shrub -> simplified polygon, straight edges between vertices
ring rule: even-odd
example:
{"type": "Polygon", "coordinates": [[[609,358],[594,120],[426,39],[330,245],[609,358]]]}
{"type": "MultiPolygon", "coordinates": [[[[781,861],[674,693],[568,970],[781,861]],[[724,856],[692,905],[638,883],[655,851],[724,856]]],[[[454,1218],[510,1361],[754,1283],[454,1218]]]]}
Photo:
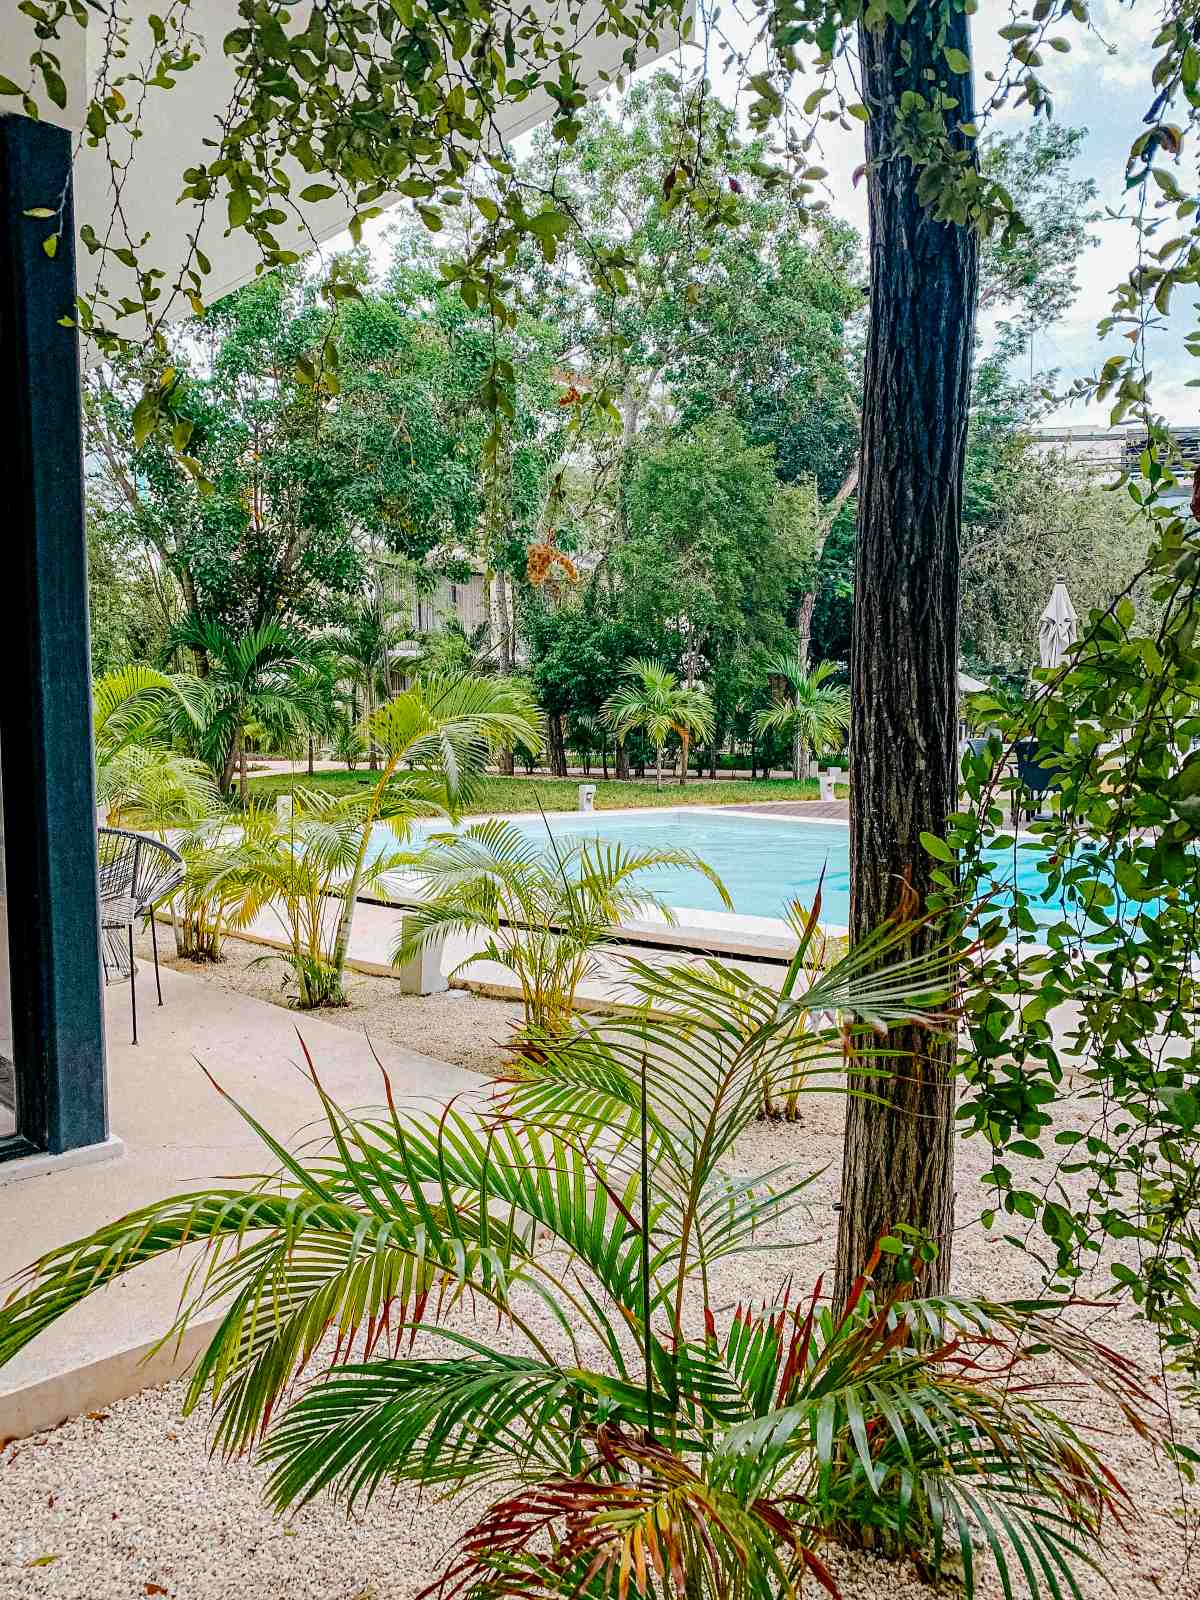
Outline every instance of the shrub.
{"type": "Polygon", "coordinates": [[[469,826],[458,835],[436,835],[417,863],[427,898],[406,916],[407,932],[395,951],[396,962],[406,960],[424,945],[453,931],[483,935],[484,945],[461,962],[458,971],[483,960],[497,963],[513,974],[522,989],[524,1048],[539,1051],[543,1037],[558,1040],[570,1031],[580,984],[596,974],[598,950],[612,941],[616,924],[654,908],[671,924],[675,914],[644,882],[647,873],[674,868],[701,872],[716,887],[728,908],[733,906],[719,877],[690,849],[631,849],[621,843],[593,837],[561,842],[548,831],[548,845],[539,848],[513,823],[495,819],[469,826]]]}
{"type": "Polygon", "coordinates": [[[212,1397],[216,1448],[235,1453],[263,1441],[272,1504],[281,1511],[329,1489],[355,1509],[391,1482],[497,1494],[426,1594],[777,1599],[810,1573],[836,1593],[819,1551],[834,1536],[925,1554],[936,1570],[948,1540],[959,1546],[967,1595],[975,1588],[971,1527],[980,1528],[1004,1574],[1061,1594],[1125,1498],[1094,1452],[1017,1365],[1040,1351],[1149,1418],[1154,1402],[1125,1362],[1073,1330],[1059,1306],[921,1299],[914,1291],[925,1246],[906,1237],[882,1241],[912,1269],[891,1299],[874,1300],[869,1266],[839,1314],[822,1306],[819,1283],[801,1305],[783,1292],[764,1306],[724,1311],[709,1298],[715,1264],[757,1247],[757,1231],[793,1212],[808,1180],[781,1172],[734,1177],[726,1165],[737,1136],[759,1115],[763,1058],[803,1081],[834,1069],[842,1043],[869,1054],[876,1029],[916,1020],[935,1028],[954,975],[947,961],[895,962],[906,928],[869,938],[755,1028],[708,983],[687,1003],[688,967],[633,971],[645,1010],[581,1030],[491,1105],[400,1113],[388,1089],[386,1110],[351,1121],[319,1087],[328,1139],[294,1157],[243,1111],[280,1164],[271,1180],[169,1196],[34,1262],[0,1313],[0,1364],[83,1298],[141,1262],[197,1242],[206,1245],[170,1334],[219,1303],[225,1313],[191,1379],[188,1407],[212,1397]],[[790,1014],[800,1005],[835,1022],[795,1035],[790,1014]],[[315,1359],[325,1367],[319,1382],[293,1387],[315,1359]],[[500,1347],[486,1337],[498,1317],[507,1331],[500,1347]]]}

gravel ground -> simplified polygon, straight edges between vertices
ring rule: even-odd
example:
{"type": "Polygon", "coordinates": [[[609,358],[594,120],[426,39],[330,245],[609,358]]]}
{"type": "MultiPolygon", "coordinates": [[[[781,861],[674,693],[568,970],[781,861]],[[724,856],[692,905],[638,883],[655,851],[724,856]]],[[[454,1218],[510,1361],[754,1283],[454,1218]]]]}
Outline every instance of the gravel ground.
{"type": "MultiPolygon", "coordinates": [[[[458,989],[426,997],[403,994],[394,979],[351,971],[347,972],[348,1007],[320,1011],[321,1020],[357,1033],[365,1032],[377,1043],[389,1042],[482,1073],[496,1072],[505,1058],[505,1044],[522,1017],[520,1005],[458,989]]],[[[287,1005],[285,990],[291,974],[279,959],[263,960],[264,946],[230,937],[224,944],[225,960],[214,965],[167,958],[163,964],[203,978],[223,988],[281,1005],[287,1005]]],[[[139,945],[139,954],[150,956],[148,936],[139,945]]],[[[170,934],[162,942],[169,946],[170,934]]]]}
{"type": "MultiPolygon", "coordinates": [[[[183,1600],[414,1600],[470,1519],[468,1506],[439,1504],[408,1489],[384,1497],[358,1521],[324,1499],[279,1521],[262,1506],[263,1469],[249,1461],[215,1462],[206,1453],[206,1414],[182,1417],[182,1384],[144,1393],[0,1451],[0,1596],[108,1600],[161,1594],[183,1600]]],[[[716,1271],[713,1300],[720,1307],[760,1299],[788,1276],[803,1287],[832,1263],[840,1159],[841,1105],[833,1096],[811,1096],[797,1124],[758,1124],[741,1140],[734,1165],[749,1173],[788,1164],[817,1174],[806,1211],[764,1233],[763,1243],[785,1248],[725,1260],[716,1271]]],[[[1192,1490],[1186,1500],[1173,1474],[1091,1394],[1070,1399],[1075,1424],[1109,1433],[1100,1441],[1105,1459],[1134,1497],[1136,1516],[1127,1530],[1111,1536],[1102,1574],[1082,1574],[1083,1600],[1149,1600],[1200,1595],[1200,1560],[1189,1566],[1181,1518],[1186,1504],[1192,1522],[1200,1515],[1200,1497],[1192,1490]]],[[[389,979],[364,979],[345,1022],[469,1065],[493,1066],[517,1008],[475,998],[418,1000],[397,996],[389,979]]],[[[967,1225],[955,1241],[955,1289],[1000,1298],[1036,1293],[1040,1275],[1033,1261],[967,1225]]],[[[826,1556],[847,1600],[931,1600],[934,1593],[911,1569],[832,1550],[826,1556]]],[[[1154,1342],[1125,1313],[1095,1313],[1092,1332],[1152,1369],[1154,1342]]],[[[975,1210],[986,1152],[976,1141],[963,1141],[957,1155],[960,1216],[975,1210]]],[[[234,988],[273,984],[270,966],[246,967],[253,950],[242,945],[212,976],[234,988]]],[[[1001,1600],[1003,1590],[989,1570],[976,1588],[982,1600],[1001,1600]]],[[[510,1342],[490,1325],[478,1331],[488,1342],[510,1342]]],[[[534,1309],[548,1338],[555,1336],[547,1315],[534,1309]]],[[[1069,1122],[1084,1127],[1086,1112],[1076,1106],[1069,1122]]]]}

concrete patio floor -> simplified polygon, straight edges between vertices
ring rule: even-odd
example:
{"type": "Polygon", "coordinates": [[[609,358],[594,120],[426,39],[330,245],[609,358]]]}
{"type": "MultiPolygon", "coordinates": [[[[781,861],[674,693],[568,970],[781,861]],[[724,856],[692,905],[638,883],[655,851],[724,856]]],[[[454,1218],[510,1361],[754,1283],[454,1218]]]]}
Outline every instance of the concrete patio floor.
{"type": "MultiPolygon", "coordinates": [[[[163,1008],[154,1005],[153,973],[143,965],[139,980],[139,1046],[130,1043],[128,986],[113,986],[106,994],[111,1129],[124,1142],[124,1153],[112,1161],[0,1182],[0,1284],[42,1252],[173,1191],[186,1191],[232,1175],[262,1172],[274,1163],[233,1107],[214,1090],[200,1064],[276,1135],[292,1141],[319,1111],[313,1089],[302,1073],[298,1027],[329,1093],[347,1109],[382,1103],[381,1073],[365,1036],[163,969],[163,1008]]],[[[0,1372],[0,1439],[21,1436],[161,1380],[179,1365],[168,1350],[149,1366],[140,1365],[146,1346],[162,1334],[173,1318],[185,1265],[172,1259],[141,1267],[74,1309],[0,1372]]],[[[409,1102],[482,1090],[482,1079],[463,1069],[389,1045],[378,1050],[399,1099],[409,1102]]],[[[183,1365],[195,1354],[202,1328],[179,1355],[183,1365]]]]}

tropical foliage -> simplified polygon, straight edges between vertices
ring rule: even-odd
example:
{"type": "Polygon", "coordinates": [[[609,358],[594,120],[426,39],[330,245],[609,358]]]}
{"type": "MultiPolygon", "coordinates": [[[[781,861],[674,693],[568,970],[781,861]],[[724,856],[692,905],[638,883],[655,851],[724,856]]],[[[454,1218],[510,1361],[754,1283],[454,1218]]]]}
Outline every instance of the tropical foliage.
{"type": "Polygon", "coordinates": [[[1055,1587],[1092,1556],[1125,1496],[1094,1450],[1049,1404],[1052,1392],[1013,1379],[1013,1366],[1035,1350],[1051,1354],[1072,1383],[1096,1383],[1142,1427],[1156,1404],[1127,1363],[1075,1331],[1052,1304],[1009,1306],[919,1295],[924,1244],[900,1236],[880,1242],[907,1264],[907,1287],[879,1299],[868,1268],[840,1312],[823,1306],[820,1283],[798,1300],[786,1290],[723,1309],[722,1272],[794,1213],[809,1179],[790,1170],[736,1176],[729,1162],[737,1138],[759,1115],[764,1066],[803,1089],[837,1078],[845,1041],[869,1064],[877,1033],[904,1016],[938,1028],[954,983],[951,964],[896,960],[904,929],[888,929],[784,998],[717,964],[629,967],[641,1004],[635,1015],[581,1028],[508,1088],[503,1102],[401,1113],[387,1085],[387,1109],[352,1121],[315,1085],[326,1123],[326,1139],[295,1157],[242,1109],[279,1167],[262,1181],[170,1196],[33,1263],[0,1314],[0,1361],[6,1361],[85,1296],[153,1257],[202,1244],[173,1334],[219,1303],[225,1312],[191,1379],[188,1406],[212,1400],[216,1448],[235,1453],[262,1441],[272,1503],[281,1510],[328,1490],[359,1510],[392,1482],[490,1493],[494,1499],[431,1585],[429,1594],[645,1595],[777,1597],[811,1573],[836,1593],[819,1552],[834,1534],[921,1554],[939,1569],[949,1544],[960,1554],[967,1594],[974,1592],[973,1526],[981,1529],[1005,1577],[1055,1587]],[[297,1390],[293,1381],[315,1361],[321,1379],[297,1390]],[[497,1315],[506,1338],[488,1342],[497,1315]]]}
{"type": "Polygon", "coordinates": [[[521,1053],[539,1054],[547,1041],[561,1040],[573,1030],[579,986],[599,971],[598,952],[612,941],[617,924],[654,912],[670,925],[676,920],[668,902],[646,884],[647,875],[682,870],[699,871],[714,885],[728,909],[733,907],[719,876],[690,849],[634,848],[595,836],[561,838],[547,829],[547,843],[539,845],[511,822],[492,820],[471,825],[456,835],[435,835],[414,865],[422,880],[422,902],[407,913],[405,932],[396,952],[397,963],[452,932],[480,935],[483,942],[458,965],[457,972],[479,962],[494,962],[509,971],[520,985],[524,1024],[517,1045],[521,1053]]]}
{"type": "Polygon", "coordinates": [[[610,695],[603,709],[604,718],[618,739],[623,740],[636,731],[643,732],[654,747],[656,787],[662,788],[662,752],[669,737],[678,737],[681,747],[679,784],[686,783],[689,746],[693,737],[703,738],[711,734],[713,723],[712,700],[702,689],[679,681],[676,674],[659,662],[651,660],[630,660],[625,667],[627,681],[610,695]]]}
{"type": "Polygon", "coordinates": [[[217,773],[222,794],[229,794],[236,771],[243,809],[248,801],[246,746],[248,737],[285,748],[327,725],[332,720],[317,651],[307,638],[272,621],[236,634],[220,622],[189,613],[170,631],[166,647],[168,653],[192,649],[203,657],[207,668],[203,676],[176,677],[182,695],[169,732],[192,745],[198,755],[217,773]]]}
{"type": "Polygon", "coordinates": [[[851,708],[849,691],[845,685],[829,681],[837,676],[834,664],[823,662],[808,670],[797,655],[784,655],[769,661],[767,674],[781,683],[781,694],[775,705],[758,711],[755,723],[760,734],[782,733],[791,747],[793,778],[800,779],[808,776],[809,756],[840,745],[849,729],[851,708]]]}
{"type": "Polygon", "coordinates": [[[285,961],[297,982],[300,1007],[346,1004],[345,974],[358,900],[368,891],[386,891],[389,877],[412,864],[413,855],[400,849],[414,818],[455,815],[496,747],[518,743],[537,749],[541,738],[538,713],[517,685],[500,678],[429,678],[393,697],[366,721],[363,734],[381,751],[381,771],[368,793],[336,796],[298,786],[279,814],[260,810],[247,815],[243,849],[233,873],[243,887],[242,920],[268,913],[278,919],[286,934],[285,961]]]}

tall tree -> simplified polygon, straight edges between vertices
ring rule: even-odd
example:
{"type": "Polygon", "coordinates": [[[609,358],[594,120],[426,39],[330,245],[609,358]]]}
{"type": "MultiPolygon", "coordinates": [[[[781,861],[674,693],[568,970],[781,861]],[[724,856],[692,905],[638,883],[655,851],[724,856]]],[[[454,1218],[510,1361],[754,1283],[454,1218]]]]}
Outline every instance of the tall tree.
{"type": "Polygon", "coordinates": [[[296,270],[267,276],[215,305],[200,325],[172,335],[166,348],[118,354],[88,374],[85,414],[92,505],[129,544],[140,548],[157,588],[166,626],[185,612],[214,619],[236,632],[275,622],[291,625],[313,621],[331,597],[354,590],[362,574],[344,498],[357,467],[324,427],[324,399],[308,375],[332,323],[296,270]],[[169,386],[174,408],[171,425],[149,426],[139,398],[146,383],[169,386]]]}
{"type": "MultiPolygon", "coordinates": [[[[938,218],[919,191],[914,160],[913,95],[924,105],[932,83],[957,103],[939,132],[946,162],[968,171],[974,166],[973,97],[968,16],[954,3],[940,3],[860,26],[870,228],[870,316],[865,365],[851,690],[851,938],[861,939],[888,917],[911,914],[934,888],[921,834],[942,835],[956,800],[959,533],[978,277],[978,239],[974,228],[938,218]]],[[[878,1239],[900,1222],[923,1229],[939,1246],[931,1282],[944,1289],[949,1281],[953,1212],[954,1032],[912,1028],[892,1030],[893,1071],[847,1102],[835,1294],[843,1301],[878,1239]]],[[[941,935],[927,922],[912,934],[911,953],[929,951],[941,935]]]]}
{"type": "Polygon", "coordinates": [[[681,747],[680,785],[686,782],[690,741],[693,737],[702,738],[711,733],[713,717],[711,700],[703,690],[683,682],[659,661],[633,660],[626,664],[627,681],[615,690],[605,704],[603,715],[617,737],[622,740],[632,732],[641,730],[654,746],[656,787],[661,789],[663,748],[670,736],[678,737],[681,747]]]}
{"type": "Polygon", "coordinates": [[[756,729],[761,734],[782,733],[787,737],[792,753],[792,777],[797,781],[808,776],[809,757],[841,740],[849,727],[851,708],[849,692],[844,685],[832,682],[837,670],[832,663],[824,662],[809,670],[797,654],[775,657],[766,664],[767,673],[781,683],[781,692],[775,704],[759,711],[756,717],[756,729]]]}

